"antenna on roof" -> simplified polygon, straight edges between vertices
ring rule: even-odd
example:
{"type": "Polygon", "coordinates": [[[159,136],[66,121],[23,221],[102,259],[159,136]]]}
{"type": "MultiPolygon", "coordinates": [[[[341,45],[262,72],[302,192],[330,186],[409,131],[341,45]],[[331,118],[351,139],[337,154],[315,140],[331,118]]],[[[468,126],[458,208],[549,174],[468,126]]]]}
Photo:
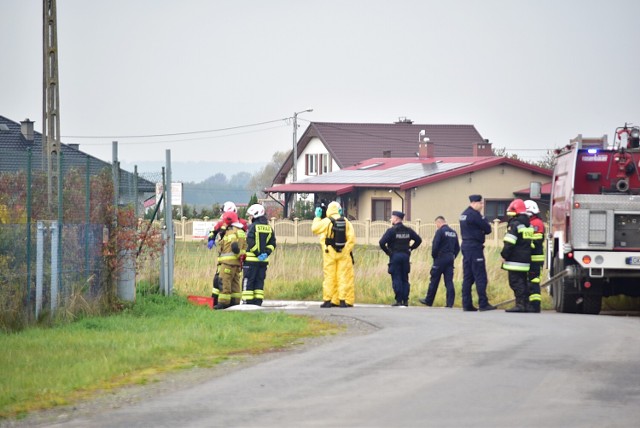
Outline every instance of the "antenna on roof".
{"type": "Polygon", "coordinates": [[[408,117],[400,117],[399,116],[398,121],[394,122],[394,124],[413,124],[413,122],[412,120],[407,118],[408,117]]]}

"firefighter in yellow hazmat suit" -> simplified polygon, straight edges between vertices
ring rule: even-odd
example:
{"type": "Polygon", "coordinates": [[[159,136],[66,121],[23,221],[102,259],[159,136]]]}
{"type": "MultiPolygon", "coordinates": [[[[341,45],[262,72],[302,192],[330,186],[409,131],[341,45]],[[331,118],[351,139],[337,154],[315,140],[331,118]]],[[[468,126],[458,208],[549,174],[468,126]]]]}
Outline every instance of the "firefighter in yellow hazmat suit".
{"type": "Polygon", "coordinates": [[[353,306],[355,298],[355,283],[352,252],[355,245],[355,235],[352,224],[343,216],[342,208],[338,202],[333,201],[327,206],[326,217],[322,218],[322,211],[320,207],[316,208],[315,216],[312,226],[313,233],[319,235],[323,254],[323,303],[321,307],[326,308],[334,306],[347,307],[353,306]]]}

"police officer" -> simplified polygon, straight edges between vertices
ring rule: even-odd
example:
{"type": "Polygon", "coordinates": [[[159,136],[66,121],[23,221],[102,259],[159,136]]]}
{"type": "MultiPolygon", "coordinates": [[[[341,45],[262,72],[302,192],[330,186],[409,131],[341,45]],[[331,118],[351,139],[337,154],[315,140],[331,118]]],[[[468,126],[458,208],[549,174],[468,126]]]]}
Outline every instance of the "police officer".
{"type": "Polygon", "coordinates": [[[437,229],[432,242],[432,251],[433,263],[430,274],[430,282],[425,299],[418,299],[421,303],[431,307],[435,298],[441,276],[444,276],[444,280],[446,289],[446,307],[452,308],[455,300],[455,292],[453,280],[454,265],[454,261],[460,250],[458,235],[453,229],[449,227],[444,217],[438,216],[435,221],[437,229]]]}
{"type": "Polygon", "coordinates": [[[460,216],[459,220],[462,238],[462,243],[461,248],[463,260],[462,307],[464,311],[485,311],[497,309],[489,303],[486,292],[487,284],[487,277],[485,260],[483,250],[484,248],[485,236],[491,233],[491,226],[481,213],[483,205],[482,196],[477,194],[473,194],[469,196],[470,205],[460,216]],[[471,289],[474,282],[476,285],[476,291],[478,295],[478,299],[479,309],[473,306],[471,294],[471,289]]]}
{"type": "Polygon", "coordinates": [[[260,204],[253,204],[248,208],[247,213],[251,220],[246,239],[247,245],[246,259],[243,265],[243,291],[242,298],[246,303],[261,306],[264,298],[264,286],[269,259],[269,257],[276,247],[276,239],[275,234],[265,214],[265,208],[260,204]]]}
{"type": "Polygon", "coordinates": [[[508,224],[508,228],[503,240],[504,244],[501,254],[503,259],[502,268],[508,272],[508,277],[509,285],[513,290],[515,297],[515,306],[504,311],[507,312],[527,312],[529,296],[528,287],[528,274],[530,266],[531,256],[531,247],[533,230],[530,226],[530,220],[526,213],[526,208],[523,199],[515,199],[511,203],[507,210],[508,215],[512,216],[508,224]]]}
{"type": "Polygon", "coordinates": [[[419,247],[422,242],[422,238],[412,229],[404,225],[402,221],[405,214],[400,211],[393,211],[391,218],[392,227],[389,228],[382,237],[379,242],[381,248],[390,258],[388,271],[392,279],[392,285],[395,296],[395,302],[390,306],[408,306],[410,287],[408,277],[410,270],[410,255],[411,251],[419,247]]]}
{"type": "Polygon", "coordinates": [[[532,200],[526,200],[524,202],[533,232],[532,242],[531,263],[529,273],[529,299],[528,312],[532,312],[537,313],[541,312],[541,291],[540,287],[542,267],[544,263],[544,241],[545,227],[543,222],[538,216],[540,211],[536,202],[532,200]]]}

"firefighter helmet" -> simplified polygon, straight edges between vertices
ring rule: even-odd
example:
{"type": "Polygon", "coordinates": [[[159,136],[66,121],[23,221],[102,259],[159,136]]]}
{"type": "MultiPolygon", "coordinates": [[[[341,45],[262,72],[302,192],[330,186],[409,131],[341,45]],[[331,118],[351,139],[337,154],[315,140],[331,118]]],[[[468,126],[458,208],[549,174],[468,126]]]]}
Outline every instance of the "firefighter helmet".
{"type": "Polygon", "coordinates": [[[232,225],[234,223],[240,222],[236,213],[232,211],[228,211],[228,212],[223,213],[222,219],[224,223],[228,226],[232,225]]]}
{"type": "Polygon", "coordinates": [[[247,215],[251,216],[254,218],[260,217],[265,215],[265,208],[260,204],[254,204],[249,207],[247,211],[247,215]]]}
{"type": "Polygon", "coordinates": [[[237,213],[237,208],[234,202],[230,201],[226,201],[223,205],[222,210],[224,212],[232,212],[237,213]]]}
{"type": "Polygon", "coordinates": [[[538,206],[536,202],[532,200],[525,200],[524,203],[526,208],[526,212],[531,214],[538,215],[540,211],[538,206]]]}
{"type": "Polygon", "coordinates": [[[526,209],[524,201],[521,199],[514,199],[511,203],[507,209],[507,213],[522,214],[526,213],[526,209]]]}

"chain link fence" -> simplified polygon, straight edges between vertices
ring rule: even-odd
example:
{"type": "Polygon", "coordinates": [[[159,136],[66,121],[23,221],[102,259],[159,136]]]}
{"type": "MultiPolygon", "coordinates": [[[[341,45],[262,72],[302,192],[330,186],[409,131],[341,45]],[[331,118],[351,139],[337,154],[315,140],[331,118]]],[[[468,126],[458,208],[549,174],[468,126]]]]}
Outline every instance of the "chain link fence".
{"type": "MultiPolygon", "coordinates": [[[[0,329],[9,330],[35,321],[46,315],[70,315],[114,302],[117,288],[118,262],[117,231],[121,212],[126,206],[135,220],[144,214],[146,201],[155,200],[155,183],[162,180],[163,173],[139,174],[121,170],[118,165],[104,162],[76,150],[63,152],[57,158],[55,173],[50,175],[42,168],[43,163],[41,154],[12,152],[8,150],[2,157],[0,172],[0,314],[0,329]]],[[[126,226],[135,229],[139,223],[126,226]]],[[[128,240],[139,241],[135,235],[128,240]]]]}

